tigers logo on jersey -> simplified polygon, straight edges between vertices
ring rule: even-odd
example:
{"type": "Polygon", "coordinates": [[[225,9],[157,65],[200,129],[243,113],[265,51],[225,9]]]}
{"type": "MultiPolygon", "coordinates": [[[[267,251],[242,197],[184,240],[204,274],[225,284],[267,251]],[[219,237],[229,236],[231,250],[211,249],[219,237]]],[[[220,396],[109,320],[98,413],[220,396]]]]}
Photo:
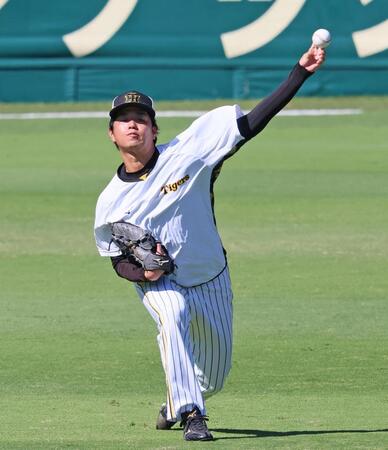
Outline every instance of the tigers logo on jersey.
{"type": "Polygon", "coordinates": [[[163,185],[160,191],[164,194],[166,194],[170,192],[174,192],[177,191],[178,188],[187,181],[190,177],[189,175],[185,175],[184,177],[174,183],[163,185]]]}

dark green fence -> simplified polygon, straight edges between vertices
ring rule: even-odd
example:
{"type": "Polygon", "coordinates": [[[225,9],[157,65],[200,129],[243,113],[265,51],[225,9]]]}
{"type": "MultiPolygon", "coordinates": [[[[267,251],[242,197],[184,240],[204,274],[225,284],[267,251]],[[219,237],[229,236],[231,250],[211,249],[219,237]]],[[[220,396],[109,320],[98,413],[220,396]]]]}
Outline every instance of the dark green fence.
{"type": "Polygon", "coordinates": [[[264,96],[283,79],[304,50],[310,45],[312,32],[318,28],[327,28],[332,32],[333,40],[325,66],[302,90],[302,95],[339,95],[388,94],[388,0],[78,0],[61,1],[45,0],[0,0],[0,101],[85,101],[110,99],[116,93],[129,89],[144,90],[157,99],[254,98],[264,96]]]}

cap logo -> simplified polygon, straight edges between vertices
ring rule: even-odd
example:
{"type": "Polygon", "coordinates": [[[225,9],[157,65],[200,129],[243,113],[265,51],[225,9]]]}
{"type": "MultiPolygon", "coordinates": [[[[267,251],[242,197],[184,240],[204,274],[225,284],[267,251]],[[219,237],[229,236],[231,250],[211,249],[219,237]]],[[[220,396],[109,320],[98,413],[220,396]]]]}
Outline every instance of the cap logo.
{"type": "Polygon", "coordinates": [[[124,107],[131,105],[137,105],[135,106],[144,110],[149,114],[151,118],[155,118],[155,112],[153,108],[153,102],[152,98],[135,90],[133,91],[125,92],[119,95],[114,98],[112,104],[112,108],[109,114],[111,118],[115,118],[114,117],[120,108],[120,110],[124,107]]]}
{"type": "Polygon", "coordinates": [[[139,103],[140,97],[140,95],[135,93],[128,93],[124,95],[125,99],[125,102],[128,103],[139,103]]]}

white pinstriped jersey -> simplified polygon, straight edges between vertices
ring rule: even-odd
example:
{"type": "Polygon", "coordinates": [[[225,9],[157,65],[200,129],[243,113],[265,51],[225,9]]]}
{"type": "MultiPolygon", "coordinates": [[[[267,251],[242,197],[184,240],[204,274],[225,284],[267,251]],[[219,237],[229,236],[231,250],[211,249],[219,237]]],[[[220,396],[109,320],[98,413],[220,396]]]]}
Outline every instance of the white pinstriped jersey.
{"type": "Polygon", "coordinates": [[[222,244],[215,225],[210,195],[212,176],[214,169],[243,139],[237,127],[237,118],[242,115],[240,108],[236,105],[218,108],[204,115],[192,123],[190,127],[166,144],[158,145],[157,149],[160,154],[155,166],[144,181],[132,182],[122,181],[116,174],[100,196],[96,206],[95,236],[99,253],[103,256],[116,256],[122,253],[111,241],[110,223],[124,220],[135,224],[147,230],[164,244],[177,266],[175,272],[169,277],[182,286],[196,286],[217,276],[226,265],[222,244]]]}

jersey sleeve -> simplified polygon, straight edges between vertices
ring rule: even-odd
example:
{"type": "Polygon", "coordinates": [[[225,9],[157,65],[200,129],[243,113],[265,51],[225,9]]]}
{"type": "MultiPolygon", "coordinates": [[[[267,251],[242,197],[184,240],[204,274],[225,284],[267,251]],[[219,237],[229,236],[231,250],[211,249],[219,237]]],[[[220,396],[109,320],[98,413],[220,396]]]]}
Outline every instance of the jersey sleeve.
{"type": "Polygon", "coordinates": [[[112,257],[121,255],[121,251],[112,241],[112,236],[110,227],[108,223],[108,215],[109,205],[104,196],[104,192],[100,196],[97,202],[95,216],[94,231],[94,235],[96,244],[98,251],[101,256],[108,256],[112,257]]]}
{"type": "Polygon", "coordinates": [[[191,153],[204,161],[206,165],[213,166],[223,159],[229,154],[234,152],[236,148],[244,139],[238,128],[237,121],[243,114],[238,105],[232,106],[224,106],[213,110],[205,114],[193,122],[190,127],[177,136],[172,145],[179,145],[180,151],[191,153]]]}
{"type": "Polygon", "coordinates": [[[94,233],[96,244],[98,251],[101,256],[108,256],[112,257],[121,255],[122,252],[120,250],[111,240],[112,235],[110,229],[108,225],[103,225],[94,229],[94,233]]]}

